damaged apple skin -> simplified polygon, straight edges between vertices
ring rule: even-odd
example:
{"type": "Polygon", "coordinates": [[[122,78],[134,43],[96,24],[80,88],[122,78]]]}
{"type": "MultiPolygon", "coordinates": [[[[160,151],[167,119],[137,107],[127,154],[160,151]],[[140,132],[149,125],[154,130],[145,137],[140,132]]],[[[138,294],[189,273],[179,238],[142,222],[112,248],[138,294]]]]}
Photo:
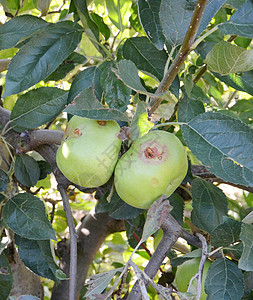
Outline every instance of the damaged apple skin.
{"type": "Polygon", "coordinates": [[[60,170],[67,179],[74,183],[84,187],[97,187],[106,183],[111,177],[118,159],[118,155],[121,147],[121,141],[117,136],[120,130],[119,125],[113,121],[100,121],[77,116],[73,116],[69,122],[66,129],[62,143],[57,152],[56,159],[57,164],[60,170]]]}
{"type": "Polygon", "coordinates": [[[156,200],[163,195],[170,196],[180,184],[186,175],[188,167],[187,155],[183,145],[180,141],[174,134],[163,131],[152,131],[134,141],[134,143],[131,147],[119,160],[115,169],[115,187],[120,198],[130,205],[142,209],[148,209],[152,204],[156,200]]]}

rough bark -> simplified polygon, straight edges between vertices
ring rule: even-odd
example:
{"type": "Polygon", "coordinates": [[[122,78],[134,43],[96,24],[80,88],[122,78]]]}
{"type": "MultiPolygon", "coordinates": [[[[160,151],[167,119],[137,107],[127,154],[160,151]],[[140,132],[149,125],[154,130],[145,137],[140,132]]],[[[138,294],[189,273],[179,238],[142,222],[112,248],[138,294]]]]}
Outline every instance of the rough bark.
{"type": "Polygon", "coordinates": [[[40,299],[44,299],[43,288],[42,283],[41,285],[40,277],[32,272],[28,269],[26,267],[22,261],[21,260],[18,254],[14,245],[10,244],[9,248],[10,252],[9,257],[10,266],[12,271],[13,277],[13,287],[10,293],[10,296],[14,296],[17,297],[23,295],[32,295],[37,297],[40,299]]]}

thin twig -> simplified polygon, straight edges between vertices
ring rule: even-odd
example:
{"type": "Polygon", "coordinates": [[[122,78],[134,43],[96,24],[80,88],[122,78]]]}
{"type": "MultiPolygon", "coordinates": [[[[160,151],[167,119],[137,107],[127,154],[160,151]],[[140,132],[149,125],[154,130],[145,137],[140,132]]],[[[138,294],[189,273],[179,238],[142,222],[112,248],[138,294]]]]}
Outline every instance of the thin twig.
{"type": "MultiPolygon", "coordinates": [[[[157,247],[153,255],[150,259],[147,265],[144,270],[146,275],[150,278],[154,278],[168,252],[170,251],[175,243],[179,237],[181,233],[181,227],[178,223],[172,216],[171,214],[168,214],[162,224],[162,229],[164,233],[161,241],[157,247]]],[[[130,300],[141,300],[141,293],[139,285],[137,280],[134,286],[127,299],[130,300]]],[[[147,286],[150,282],[146,282],[147,286]]]]}
{"type": "Polygon", "coordinates": [[[176,48],[177,47],[173,45],[170,52],[167,60],[165,65],[164,72],[164,76],[165,76],[168,70],[172,57],[176,48]]]}
{"type": "Polygon", "coordinates": [[[228,107],[231,102],[235,97],[238,91],[236,89],[230,96],[227,102],[225,103],[224,108],[228,108],[228,107]]]}
{"type": "Polygon", "coordinates": [[[138,279],[140,290],[141,288],[142,299],[145,300],[150,299],[148,295],[147,290],[145,284],[145,283],[141,270],[139,270],[139,269],[136,265],[136,264],[131,261],[130,260],[130,264],[133,268],[138,279]]]}
{"type": "MultiPolygon", "coordinates": [[[[194,42],[204,11],[207,4],[208,0],[199,0],[195,8],[189,27],[182,45],[168,71],[165,75],[157,89],[156,94],[159,94],[167,91],[175,78],[189,53],[194,42]]],[[[150,117],[159,106],[163,100],[162,97],[157,97],[154,101],[152,106],[149,112],[150,117]]]]}
{"type": "Polygon", "coordinates": [[[195,41],[193,45],[192,46],[192,50],[196,48],[203,40],[217,30],[218,30],[218,26],[220,25],[217,25],[215,26],[208,31],[195,41]]]}
{"type": "Polygon", "coordinates": [[[206,259],[207,259],[207,244],[206,240],[203,235],[199,234],[201,233],[196,233],[197,237],[201,240],[202,244],[202,254],[199,266],[198,273],[197,293],[196,300],[200,300],[201,295],[202,283],[202,279],[203,271],[206,259]]]}
{"type": "Polygon", "coordinates": [[[196,84],[207,70],[207,66],[205,63],[200,69],[197,74],[193,81],[194,84],[196,84]]]}
{"type": "Polygon", "coordinates": [[[70,238],[70,260],[69,281],[69,300],[75,300],[76,298],[76,286],[77,264],[77,233],[76,233],[74,221],[70,206],[68,197],[65,189],[63,185],[58,184],[58,191],[60,192],[63,202],[64,208],[66,215],[69,228],[70,238]]]}

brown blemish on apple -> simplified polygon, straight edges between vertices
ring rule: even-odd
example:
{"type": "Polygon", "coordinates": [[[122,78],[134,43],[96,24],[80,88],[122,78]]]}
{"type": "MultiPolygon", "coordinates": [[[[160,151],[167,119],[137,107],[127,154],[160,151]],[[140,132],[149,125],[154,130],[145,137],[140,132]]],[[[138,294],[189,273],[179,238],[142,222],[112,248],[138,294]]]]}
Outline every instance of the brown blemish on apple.
{"type": "Polygon", "coordinates": [[[155,156],[154,151],[151,147],[147,147],[144,152],[146,158],[154,158],[155,156]]]}
{"type": "Polygon", "coordinates": [[[80,132],[80,131],[77,127],[73,132],[75,135],[82,136],[82,132],[80,132]]]}
{"type": "Polygon", "coordinates": [[[145,157],[149,159],[153,159],[158,158],[158,160],[162,160],[164,152],[163,148],[161,152],[158,152],[160,151],[156,148],[158,147],[147,147],[144,151],[145,157]]]}
{"type": "Polygon", "coordinates": [[[101,126],[105,126],[106,125],[106,121],[105,121],[100,120],[96,122],[101,126]]]}

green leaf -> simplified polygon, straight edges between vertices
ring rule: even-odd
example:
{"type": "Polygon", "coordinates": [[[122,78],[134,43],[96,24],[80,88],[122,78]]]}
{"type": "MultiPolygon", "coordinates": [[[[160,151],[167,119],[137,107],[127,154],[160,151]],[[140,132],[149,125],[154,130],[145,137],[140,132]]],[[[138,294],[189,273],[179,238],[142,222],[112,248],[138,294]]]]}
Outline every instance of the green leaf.
{"type": "Polygon", "coordinates": [[[125,58],[134,62],[138,69],[144,72],[149,74],[154,77],[160,81],[162,80],[164,73],[164,68],[168,58],[167,54],[164,50],[160,51],[145,37],[133,37],[126,40],[123,47],[123,54],[125,58]]]}
{"type": "Polygon", "coordinates": [[[239,268],[245,271],[253,271],[253,259],[252,261],[253,253],[253,225],[251,224],[242,224],[241,233],[240,237],[242,241],[243,245],[243,252],[241,257],[239,261],[239,268]]]}
{"type": "Polygon", "coordinates": [[[32,157],[26,154],[22,154],[24,155],[17,155],[16,158],[14,168],[15,175],[18,181],[22,184],[28,187],[31,187],[35,185],[39,179],[40,175],[40,169],[36,160],[32,157]]]}
{"type": "Polygon", "coordinates": [[[191,216],[191,220],[194,225],[210,233],[218,226],[223,223],[223,217],[227,215],[228,207],[227,209],[228,203],[225,194],[217,187],[211,183],[204,180],[200,178],[197,178],[192,181],[192,202],[193,210],[191,216]]]}
{"type": "Polygon", "coordinates": [[[215,76],[228,85],[232,87],[237,90],[246,92],[252,95],[253,95],[253,88],[252,84],[253,78],[253,71],[247,71],[249,72],[245,72],[241,75],[235,74],[230,74],[223,76],[217,73],[214,73],[215,76]]]}
{"type": "Polygon", "coordinates": [[[182,197],[178,194],[177,193],[173,193],[168,199],[170,203],[170,204],[173,208],[171,212],[171,214],[177,221],[181,226],[183,222],[184,205],[184,201],[182,197]]]}
{"type": "Polygon", "coordinates": [[[228,42],[222,41],[214,46],[212,50],[207,54],[205,61],[207,65],[209,70],[220,73],[221,75],[225,75],[230,73],[243,72],[248,71],[253,69],[253,50],[246,50],[236,45],[234,45],[228,42]]]}
{"type": "Polygon", "coordinates": [[[38,0],[36,1],[37,3],[36,7],[41,11],[41,15],[44,16],[47,14],[50,4],[52,0],[38,0]]]}
{"type": "MultiPolygon", "coordinates": [[[[75,0],[73,1],[76,7],[77,11],[78,14],[83,25],[83,27],[88,36],[92,39],[98,42],[99,42],[99,30],[96,24],[91,18],[88,11],[87,6],[87,1],[85,0],[75,0]]],[[[95,47],[98,49],[99,47],[94,42],[95,47]]]]}
{"type": "Polygon", "coordinates": [[[122,272],[123,270],[123,268],[116,268],[118,269],[113,269],[106,272],[105,272],[91,276],[88,281],[86,285],[87,287],[87,292],[85,293],[85,297],[89,299],[96,299],[96,295],[100,295],[108,286],[113,278],[116,274],[118,272],[122,272]]]}
{"type": "Polygon", "coordinates": [[[116,204],[118,205],[114,206],[113,211],[108,215],[111,217],[118,220],[125,220],[129,219],[134,218],[140,214],[144,210],[136,208],[129,205],[122,200],[121,200],[116,204]]]}
{"type": "Polygon", "coordinates": [[[123,32],[128,23],[131,13],[130,9],[132,4],[132,0],[106,0],[106,7],[108,11],[108,15],[112,23],[122,32],[123,32]]]}
{"type": "Polygon", "coordinates": [[[95,13],[91,13],[91,16],[93,20],[97,25],[99,29],[99,30],[103,35],[106,41],[109,39],[110,35],[111,31],[110,33],[110,28],[105,24],[102,17],[95,13]]]}
{"type": "Polygon", "coordinates": [[[114,208],[118,206],[118,203],[122,201],[119,197],[115,190],[113,194],[110,198],[110,200],[107,199],[108,195],[109,197],[109,192],[105,193],[100,199],[97,203],[95,209],[96,213],[102,213],[109,212],[113,212],[114,208]]]}
{"type": "Polygon", "coordinates": [[[243,280],[243,275],[241,271],[236,264],[229,260],[225,258],[223,259],[219,259],[212,263],[207,273],[205,284],[205,290],[207,294],[207,299],[212,300],[223,299],[227,299],[240,300],[243,294],[244,289],[243,280]]]}
{"type": "Polygon", "coordinates": [[[187,30],[189,26],[190,22],[194,9],[194,5],[189,5],[187,0],[177,0],[176,2],[171,0],[161,0],[160,13],[160,20],[163,32],[166,38],[170,45],[174,46],[182,44],[184,38],[187,30]]]}
{"type": "Polygon", "coordinates": [[[85,64],[87,61],[86,57],[76,52],[74,52],[68,56],[59,66],[56,70],[45,79],[45,82],[52,81],[58,81],[65,78],[68,73],[74,69],[77,65],[81,64],[85,64]]]}
{"type": "Polygon", "coordinates": [[[204,92],[201,88],[196,85],[195,84],[191,92],[191,95],[190,95],[193,100],[198,100],[204,103],[210,103],[210,99],[204,92]]]}
{"type": "Polygon", "coordinates": [[[251,0],[247,0],[232,16],[228,21],[222,24],[219,28],[224,34],[229,34],[247,37],[249,38],[253,38],[253,4],[251,0]]]}
{"type": "Polygon", "coordinates": [[[229,109],[232,111],[236,112],[239,117],[244,123],[248,124],[253,123],[252,117],[253,115],[253,98],[245,100],[247,99],[238,100],[235,105],[234,105],[229,109]]]}
{"type": "Polygon", "coordinates": [[[240,240],[241,224],[241,223],[233,219],[228,217],[223,217],[224,223],[223,223],[218,226],[211,232],[211,237],[210,235],[211,240],[211,244],[216,247],[227,247],[234,242],[238,241],[240,240]]]}
{"type": "Polygon", "coordinates": [[[133,141],[137,139],[140,136],[142,136],[149,131],[149,129],[153,127],[154,124],[152,123],[148,120],[147,109],[147,103],[138,99],[136,111],[133,117],[131,125],[131,138],[133,141]]]}
{"type": "Polygon", "coordinates": [[[132,28],[137,32],[139,32],[139,34],[144,34],[144,31],[141,24],[138,11],[138,6],[137,2],[132,2],[131,11],[132,9],[131,17],[130,15],[129,21],[132,28]]]}
{"type": "Polygon", "coordinates": [[[226,4],[231,6],[236,9],[237,9],[246,1],[244,0],[227,0],[226,3],[226,4]]]}
{"type": "MultiPolygon", "coordinates": [[[[5,196],[4,195],[0,193],[0,203],[5,200],[5,196]]],[[[0,248],[0,254],[1,252],[1,246],[0,248]]]]}
{"type": "Polygon", "coordinates": [[[139,0],[138,3],[139,12],[140,20],[147,36],[152,42],[158,50],[162,50],[164,46],[165,39],[162,30],[160,22],[159,14],[161,2],[161,0],[139,0]]]}
{"type": "MultiPolygon", "coordinates": [[[[197,1],[179,0],[176,1],[172,0],[162,0],[160,8],[160,20],[163,31],[166,38],[170,45],[181,45],[184,39],[186,33],[188,29],[197,1]]],[[[209,0],[204,12],[199,28],[197,35],[200,35],[202,31],[206,28],[209,23],[219,9],[226,0],[209,0]]]]}
{"type": "Polygon", "coordinates": [[[43,87],[29,91],[25,94],[21,95],[17,101],[11,113],[11,118],[14,130],[16,126],[28,129],[32,129],[51,121],[63,110],[67,103],[68,92],[54,87],[43,87]]]}
{"type": "Polygon", "coordinates": [[[74,51],[82,36],[82,30],[80,26],[70,21],[63,21],[55,24],[50,24],[43,30],[35,36],[21,48],[19,52],[13,58],[9,66],[7,75],[6,76],[6,81],[4,97],[15,94],[27,89],[37,83],[46,78],[74,51]]]}
{"type": "MultiPolygon", "coordinates": [[[[250,292],[251,295],[251,290],[253,290],[253,272],[244,272],[244,290],[250,292]]],[[[250,300],[250,298],[248,299],[250,300]]]]}
{"type": "MultiPolygon", "coordinates": [[[[176,258],[171,259],[171,265],[174,267],[176,267],[180,265],[186,261],[191,259],[194,258],[200,258],[202,254],[202,249],[196,249],[186,254],[180,256],[174,257],[176,258]]],[[[211,246],[208,246],[208,250],[211,249],[211,246]]]]}
{"type": "Polygon", "coordinates": [[[14,232],[22,237],[29,239],[36,240],[45,240],[52,239],[56,240],[55,233],[50,223],[46,214],[45,207],[42,201],[38,198],[30,194],[26,193],[21,193],[13,197],[8,200],[3,209],[3,213],[2,214],[4,223],[6,223],[14,232]]]}
{"type": "Polygon", "coordinates": [[[55,262],[52,252],[52,248],[50,244],[50,240],[30,240],[22,237],[18,235],[15,235],[15,242],[18,247],[18,252],[21,259],[26,266],[35,273],[42,277],[47,278],[53,280],[57,282],[61,279],[56,273],[60,271],[59,268],[55,262]]]}
{"type": "MultiPolygon", "coordinates": [[[[86,68],[86,69],[77,74],[77,75],[74,79],[71,86],[68,97],[68,103],[71,103],[77,95],[81,93],[83,91],[91,87],[95,88],[94,85],[94,80],[98,82],[96,83],[99,84],[100,89],[99,93],[101,96],[102,92],[99,79],[100,79],[101,72],[98,67],[97,69],[94,65],[93,67],[86,68]]],[[[100,97],[97,99],[99,100],[102,98],[100,97]]]]}
{"type": "Polygon", "coordinates": [[[116,75],[112,70],[113,65],[109,65],[108,67],[103,70],[101,76],[100,80],[104,93],[104,99],[105,101],[111,109],[117,109],[123,112],[125,112],[127,108],[127,106],[130,102],[130,97],[131,89],[124,84],[116,75]]]}
{"type": "Polygon", "coordinates": [[[199,115],[190,121],[187,125],[183,125],[183,137],[193,154],[217,176],[228,182],[249,186],[253,186],[253,131],[245,124],[238,120],[220,113],[207,112],[199,115]]]}
{"type": "MultiPolygon", "coordinates": [[[[182,0],[175,2],[172,0],[163,0],[160,9],[160,18],[164,34],[166,38],[171,45],[180,45],[183,41],[186,33],[188,29],[193,12],[197,3],[197,1],[182,0]],[[168,16],[166,19],[166,15],[168,16]]],[[[198,37],[202,32],[208,25],[211,20],[219,10],[226,0],[209,0],[204,12],[197,34],[198,37]]]]}
{"type": "Polygon", "coordinates": [[[247,38],[238,36],[234,41],[236,45],[240,46],[241,47],[246,49],[247,48],[250,46],[252,40],[251,38],[247,38]]]}
{"type": "Polygon", "coordinates": [[[6,8],[4,9],[8,11],[9,9],[12,10],[16,10],[20,9],[20,1],[18,0],[1,0],[5,3],[1,4],[6,8]]]}
{"type": "Polygon", "coordinates": [[[0,26],[0,50],[7,49],[16,46],[16,44],[35,33],[40,29],[46,27],[50,23],[48,23],[42,19],[31,15],[21,15],[23,16],[18,16],[11,19],[7,22],[0,26]]]}
{"type": "MultiPolygon", "coordinates": [[[[197,34],[197,36],[201,34],[204,29],[206,29],[206,28],[212,19],[220,9],[225,2],[227,2],[227,0],[209,0],[205,9],[204,12],[197,34]]],[[[197,2],[196,0],[195,4],[197,2]]]]}
{"type": "Polygon", "coordinates": [[[125,227],[129,245],[134,249],[137,246],[138,242],[136,238],[135,239],[136,235],[140,240],[142,235],[144,225],[145,223],[145,213],[141,213],[143,214],[139,214],[137,217],[129,219],[129,220],[124,222],[125,227]]]}
{"type": "Polygon", "coordinates": [[[103,213],[107,212],[112,218],[120,220],[124,220],[134,218],[138,216],[143,210],[133,207],[129,205],[122,200],[120,198],[115,190],[114,191],[112,197],[111,196],[109,201],[108,198],[107,200],[108,194],[107,192],[99,201],[96,206],[96,213],[103,213]]]}
{"type": "Polygon", "coordinates": [[[37,162],[40,169],[40,175],[39,180],[45,179],[49,173],[50,174],[52,172],[52,168],[50,164],[46,161],[42,160],[38,161],[37,162]]]}
{"type": "Polygon", "coordinates": [[[7,173],[0,169],[0,192],[5,191],[6,191],[8,187],[8,183],[10,182],[9,177],[7,173]]]}
{"type": "Polygon", "coordinates": [[[128,119],[126,115],[122,112],[116,109],[109,109],[104,107],[94,96],[91,88],[88,89],[80,93],[78,97],[76,97],[74,103],[73,102],[66,107],[64,111],[70,114],[93,119],[100,120],[107,120],[124,121],[128,121],[128,119]]]}
{"type": "MultiPolygon", "coordinates": [[[[114,72],[119,79],[128,87],[134,90],[138,93],[146,93],[146,91],[142,84],[138,75],[138,70],[134,63],[130,60],[123,59],[118,62],[116,68],[117,68],[114,72]]],[[[127,104],[129,103],[128,101],[127,104]]]]}
{"type": "Polygon", "coordinates": [[[233,255],[234,258],[238,260],[239,260],[242,254],[243,250],[243,246],[242,242],[239,243],[231,245],[233,246],[225,247],[224,249],[224,253],[229,255],[229,256],[233,255]]]}
{"type": "Polygon", "coordinates": [[[13,278],[11,268],[8,260],[4,253],[3,252],[0,256],[0,300],[6,300],[12,288],[13,282],[13,278]]]}
{"type": "Polygon", "coordinates": [[[178,121],[181,122],[188,122],[200,114],[205,112],[205,109],[203,104],[201,101],[192,99],[190,96],[189,98],[185,92],[183,96],[183,97],[179,104],[178,111],[178,121]]]}
{"type": "MultiPolygon", "coordinates": [[[[59,209],[55,211],[54,217],[54,221],[52,225],[56,233],[62,233],[68,226],[66,215],[65,211],[63,209],[59,209]]],[[[99,200],[98,203],[100,202],[99,200]]]]}

